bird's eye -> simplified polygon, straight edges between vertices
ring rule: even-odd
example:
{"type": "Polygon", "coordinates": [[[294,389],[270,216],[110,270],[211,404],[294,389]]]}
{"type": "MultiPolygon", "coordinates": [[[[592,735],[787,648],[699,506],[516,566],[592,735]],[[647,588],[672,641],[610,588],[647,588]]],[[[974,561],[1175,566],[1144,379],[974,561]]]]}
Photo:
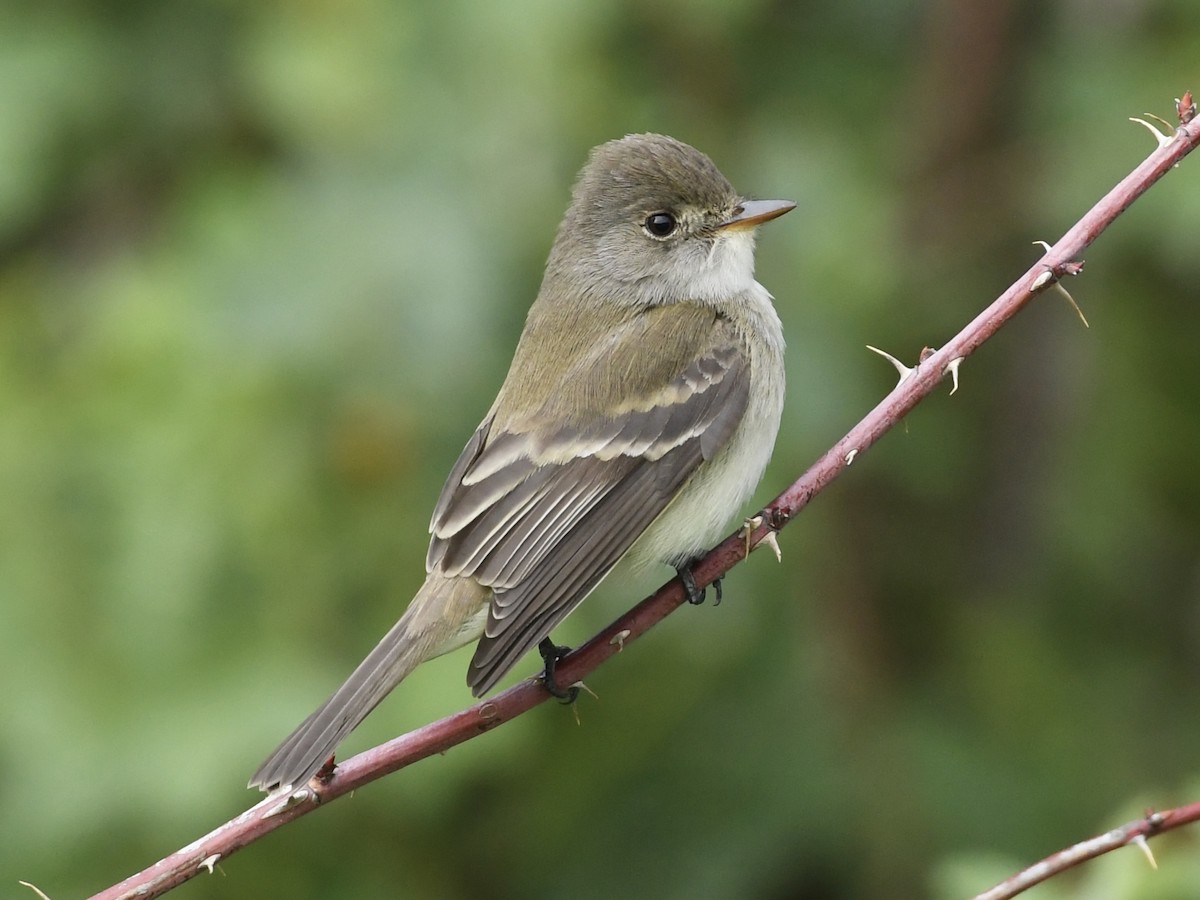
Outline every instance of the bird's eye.
{"type": "Polygon", "coordinates": [[[676,230],[678,224],[676,219],[670,212],[656,212],[648,216],[642,225],[650,235],[659,238],[666,238],[676,230]]]}

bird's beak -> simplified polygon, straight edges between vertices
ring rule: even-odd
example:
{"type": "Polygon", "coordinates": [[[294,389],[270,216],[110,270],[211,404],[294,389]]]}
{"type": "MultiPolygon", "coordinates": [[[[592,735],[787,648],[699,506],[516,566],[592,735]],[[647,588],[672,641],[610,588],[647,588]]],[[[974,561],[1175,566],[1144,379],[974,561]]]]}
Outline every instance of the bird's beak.
{"type": "Polygon", "coordinates": [[[751,228],[789,212],[796,207],[796,203],[788,200],[750,200],[742,202],[728,219],[721,223],[718,227],[724,229],[736,229],[751,228]]]}

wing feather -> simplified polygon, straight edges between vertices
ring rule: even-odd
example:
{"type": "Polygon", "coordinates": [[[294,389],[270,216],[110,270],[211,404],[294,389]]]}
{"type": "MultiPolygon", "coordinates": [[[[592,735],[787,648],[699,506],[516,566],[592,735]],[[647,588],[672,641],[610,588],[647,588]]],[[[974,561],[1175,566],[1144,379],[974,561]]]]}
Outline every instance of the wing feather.
{"type": "MultiPolygon", "coordinates": [[[[749,394],[748,364],[741,340],[729,324],[709,311],[695,312],[681,324],[692,328],[693,349],[673,371],[628,392],[624,404],[611,409],[548,410],[544,416],[515,418],[494,407],[460,455],[435,509],[427,565],[447,575],[469,577],[494,590],[487,624],[468,673],[468,682],[477,696],[491,688],[524,653],[549,633],[603,578],[668,504],[705,459],[711,459],[727,442],[745,412],[749,394]]],[[[645,339],[654,326],[653,313],[619,326],[602,347],[613,359],[645,339]]],[[[589,375],[576,369],[558,393],[584,405],[592,395],[578,380],[589,375]]],[[[596,377],[611,377],[616,362],[599,353],[589,363],[596,377]]],[[[555,399],[555,385],[545,386],[548,408],[555,399]]]]}
{"type": "Polygon", "coordinates": [[[697,441],[674,450],[657,463],[642,465],[604,499],[578,527],[559,542],[552,553],[518,587],[496,593],[485,631],[478,645],[468,673],[468,683],[477,695],[487,692],[531,648],[555,627],[600,581],[669,502],[677,487],[692,473],[700,455],[697,441]]]}

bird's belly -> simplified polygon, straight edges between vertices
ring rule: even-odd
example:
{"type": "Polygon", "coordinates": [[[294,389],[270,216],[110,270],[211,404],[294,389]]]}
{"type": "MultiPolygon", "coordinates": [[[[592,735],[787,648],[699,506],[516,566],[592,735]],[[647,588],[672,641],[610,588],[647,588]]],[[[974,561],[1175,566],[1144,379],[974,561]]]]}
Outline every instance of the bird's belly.
{"type": "Polygon", "coordinates": [[[766,366],[760,358],[753,374],[748,408],[728,444],[712,459],[701,464],[676,497],[636,541],[630,552],[630,562],[637,567],[653,561],[678,566],[691,561],[722,537],[731,520],[740,513],[760,481],[773,450],[783,410],[784,386],[781,353],[766,366]]]}

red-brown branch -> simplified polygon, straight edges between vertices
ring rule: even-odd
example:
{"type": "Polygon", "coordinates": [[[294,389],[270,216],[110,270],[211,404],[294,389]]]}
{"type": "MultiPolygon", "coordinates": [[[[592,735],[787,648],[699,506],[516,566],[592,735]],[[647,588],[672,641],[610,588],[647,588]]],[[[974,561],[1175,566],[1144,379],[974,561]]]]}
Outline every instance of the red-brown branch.
{"type": "MultiPolygon", "coordinates": [[[[763,510],[763,522],[749,534],[732,535],[706,555],[692,570],[698,587],[706,586],[726,573],[772,532],[780,529],[941,382],[953,361],[968,357],[1039,293],[1065,275],[1078,273],[1077,257],[1136,199],[1193,149],[1200,137],[1200,118],[1182,123],[1172,140],[1165,142],[1100,201],[1003,294],[939,350],[924,354],[916,367],[897,387],[798,479],[763,510]]],[[[213,866],[265,834],[362,785],[482,734],[544,702],[549,696],[536,680],[528,680],[476,705],[369,750],[339,765],[334,775],[318,786],[309,786],[306,798],[281,809],[281,800],[269,798],[153,866],[94,896],[93,900],[156,897],[213,866]]],[[[685,595],[679,581],[672,581],[615,621],[558,664],[558,683],[577,682],[684,603],[685,595]]]]}
{"type": "Polygon", "coordinates": [[[976,896],[973,900],[1007,900],[1048,879],[1076,865],[1130,844],[1140,844],[1148,850],[1147,839],[1162,833],[1200,820],[1200,803],[1195,803],[1163,812],[1150,812],[1143,818],[1130,822],[1060,851],[1019,872],[987,891],[976,896]]]}

